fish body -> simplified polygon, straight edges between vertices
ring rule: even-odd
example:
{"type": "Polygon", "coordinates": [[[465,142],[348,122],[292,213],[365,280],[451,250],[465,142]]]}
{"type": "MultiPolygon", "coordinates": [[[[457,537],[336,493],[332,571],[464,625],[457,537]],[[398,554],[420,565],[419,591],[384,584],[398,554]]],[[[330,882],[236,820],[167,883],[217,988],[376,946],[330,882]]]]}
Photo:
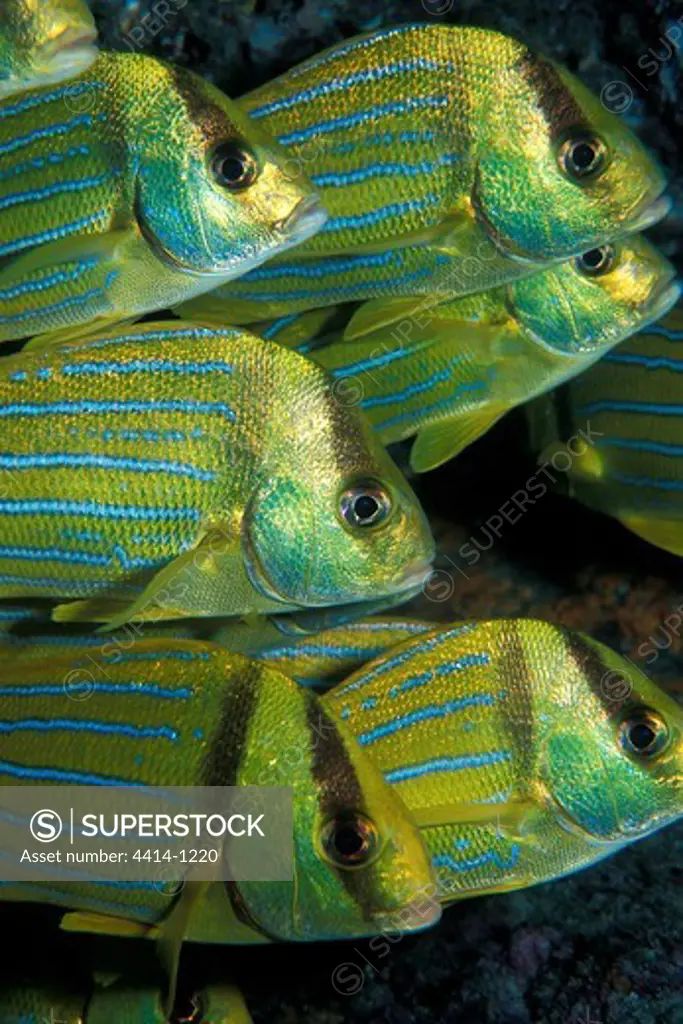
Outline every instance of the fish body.
{"type": "Polygon", "coordinates": [[[380,31],[338,44],[242,98],[241,109],[272,133],[287,150],[292,171],[304,170],[318,189],[330,216],[323,230],[293,252],[187,308],[189,318],[209,311],[229,322],[248,322],[337,303],[383,297],[440,294],[451,297],[487,289],[589,249],[615,236],[636,231],[664,215],[671,204],[659,199],[664,185],[662,174],[629,130],[567,70],[506,36],[481,28],[439,25],[409,25],[380,31]]]}
{"type": "Polygon", "coordinates": [[[545,397],[529,409],[533,446],[544,455],[565,449],[568,436],[588,423],[595,438],[591,448],[571,460],[566,482],[569,494],[586,505],[613,517],[650,543],[678,555],[683,555],[683,438],[681,427],[683,412],[683,311],[679,305],[667,317],[626,341],[604,357],[584,375],[568,383],[560,392],[545,397]]]}
{"type": "Polygon", "coordinates": [[[410,456],[412,469],[420,473],[442,464],[488,430],[505,412],[581,373],[631,333],[666,314],[681,294],[672,265],[642,236],[632,236],[497,289],[442,303],[411,307],[412,300],[404,300],[404,309],[394,323],[382,324],[383,303],[367,304],[353,314],[343,333],[312,340],[306,337],[306,323],[313,331],[318,326],[313,313],[300,314],[297,319],[253,328],[276,341],[297,347],[332,375],[341,402],[357,405],[368,418],[378,438],[386,445],[417,435],[410,456]]]}
{"type": "Polygon", "coordinates": [[[189,72],[144,55],[102,53],[89,70],[70,83],[23,93],[0,104],[0,341],[40,335],[35,344],[70,339],[110,322],[128,320],[190,297],[242,273],[318,230],[325,218],[312,187],[302,177],[283,172],[284,154],[265,132],[213,86],[189,72]]]}
{"type": "MultiPolygon", "coordinates": [[[[432,869],[417,830],[344,726],[332,725],[316,696],[269,667],[223,651],[215,645],[170,641],[140,641],[133,650],[113,659],[102,657],[100,675],[91,677],[81,648],[39,662],[15,654],[2,665],[3,760],[0,769],[1,785],[29,785],[39,779],[56,784],[171,786],[292,786],[294,796],[293,877],[290,882],[238,882],[208,886],[182,934],[189,940],[234,943],[276,940],[306,941],[376,933],[404,911],[407,931],[427,926],[438,918],[438,908],[419,918],[416,907],[423,889],[432,883],[432,869]],[[347,858],[328,844],[342,821],[345,827],[371,830],[367,859],[347,858]],[[89,677],[89,700],[71,700],[68,690],[89,677]],[[246,907],[246,919],[236,907],[246,907]]],[[[62,921],[65,928],[129,935],[131,923],[152,938],[169,918],[169,896],[153,883],[112,888],[89,879],[45,888],[40,882],[3,885],[0,899],[52,903],[81,913],[62,921]]]]}
{"type": "Polygon", "coordinates": [[[55,83],[75,76],[86,70],[97,57],[95,43],[97,34],[93,16],[85,0],[6,0],[0,11],[0,98],[29,89],[55,83]]]}
{"type": "Polygon", "coordinates": [[[240,330],[193,327],[177,323],[141,325],[88,342],[9,356],[0,365],[0,425],[3,495],[0,499],[0,596],[81,600],[62,604],[53,615],[61,620],[102,621],[113,627],[129,620],[269,613],[396,597],[420,584],[433,557],[433,538],[415,495],[356,410],[340,408],[326,373],[302,356],[240,330]]]}
{"type": "Polygon", "coordinates": [[[443,900],[524,887],[557,878],[590,865],[682,816],[683,710],[632,664],[593,639],[538,620],[500,620],[452,624],[406,642],[368,664],[320,699],[335,720],[343,721],[418,822],[438,873],[443,900]]]}

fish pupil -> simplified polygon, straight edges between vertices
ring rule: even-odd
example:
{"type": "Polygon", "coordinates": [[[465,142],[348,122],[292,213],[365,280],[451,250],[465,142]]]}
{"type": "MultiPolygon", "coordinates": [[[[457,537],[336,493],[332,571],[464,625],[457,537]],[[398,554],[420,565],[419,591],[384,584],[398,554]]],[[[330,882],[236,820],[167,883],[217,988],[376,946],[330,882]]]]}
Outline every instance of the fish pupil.
{"type": "Polygon", "coordinates": [[[587,141],[576,144],[572,151],[572,159],[577,170],[584,172],[590,168],[595,160],[597,155],[595,150],[587,141]]]}
{"type": "Polygon", "coordinates": [[[365,838],[354,824],[344,824],[336,830],[333,841],[336,851],[342,858],[347,859],[356,858],[365,848],[365,838]]]}
{"type": "Polygon", "coordinates": [[[646,751],[654,742],[656,738],[656,734],[652,727],[646,723],[637,723],[630,728],[629,739],[634,749],[638,751],[646,751]]]}
{"type": "Polygon", "coordinates": [[[219,185],[233,191],[237,191],[249,187],[256,179],[258,172],[257,166],[253,156],[246,148],[235,142],[228,142],[218,146],[213,154],[212,165],[212,171],[215,179],[219,185]]]}
{"type": "Polygon", "coordinates": [[[362,522],[372,521],[376,516],[380,509],[379,503],[372,495],[362,495],[356,499],[354,506],[354,511],[359,520],[362,522]]]}

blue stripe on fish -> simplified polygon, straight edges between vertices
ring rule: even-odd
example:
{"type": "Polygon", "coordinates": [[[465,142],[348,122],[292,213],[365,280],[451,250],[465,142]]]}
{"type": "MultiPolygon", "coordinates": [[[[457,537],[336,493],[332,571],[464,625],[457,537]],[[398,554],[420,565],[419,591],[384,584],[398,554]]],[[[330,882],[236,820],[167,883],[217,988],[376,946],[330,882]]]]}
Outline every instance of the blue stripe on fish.
{"type": "MultiPolygon", "coordinates": [[[[0,575],[0,585],[5,584],[20,585],[24,587],[35,587],[56,589],[61,593],[64,586],[64,578],[36,578],[4,573],[0,575]]],[[[111,581],[99,579],[87,581],[69,581],[69,590],[91,595],[95,592],[111,589],[111,581]]],[[[143,591],[143,587],[127,584],[117,583],[116,589],[139,593],[143,591]]]]}
{"type": "Polygon", "coordinates": [[[0,257],[6,256],[24,249],[48,243],[78,233],[94,224],[99,220],[106,218],[107,214],[106,209],[100,209],[94,213],[51,229],[32,235],[24,236],[13,241],[0,246],[0,257]]]}
{"type": "Polygon", "coordinates": [[[482,652],[465,655],[453,661],[446,662],[406,680],[402,683],[398,692],[402,692],[425,684],[436,678],[469,668],[488,665],[490,661],[488,653],[482,652]]]}
{"type": "Polygon", "coordinates": [[[296,313],[280,317],[281,318],[275,320],[266,328],[261,332],[262,338],[269,340],[277,336],[280,332],[298,319],[300,315],[296,313]]]}
{"type": "Polygon", "coordinates": [[[646,334],[652,334],[665,337],[669,340],[674,341],[678,341],[683,340],[683,331],[672,331],[663,326],[664,325],[660,323],[649,326],[646,330],[641,333],[646,334]]]}
{"type": "Polygon", "coordinates": [[[350,285],[318,290],[289,290],[285,292],[266,293],[246,290],[241,286],[239,280],[231,289],[231,295],[241,299],[262,302],[270,301],[279,302],[284,298],[289,301],[308,300],[316,299],[319,305],[328,299],[342,301],[346,300],[353,301],[362,292],[375,292],[380,288],[383,293],[392,287],[399,288],[410,285],[419,280],[430,279],[433,275],[431,269],[425,268],[394,278],[382,278],[379,283],[375,280],[357,283],[350,285]]]}
{"type": "Polygon", "coordinates": [[[188,464],[166,460],[152,460],[100,455],[85,453],[51,453],[30,455],[0,455],[0,469],[18,470],[42,468],[93,468],[126,472],[151,473],[161,473],[209,482],[215,480],[217,476],[215,472],[199,468],[188,464]]]}
{"type": "Polygon", "coordinates": [[[382,654],[385,649],[385,645],[380,646],[375,649],[347,647],[337,647],[324,644],[302,644],[297,646],[295,642],[292,646],[273,648],[253,656],[259,660],[268,660],[284,658],[313,657],[328,657],[334,659],[340,659],[369,660],[382,654]]]}
{"type": "Polygon", "coordinates": [[[68,121],[33,130],[25,135],[16,137],[0,146],[0,156],[10,153],[29,146],[34,142],[47,138],[53,138],[65,135],[81,126],[91,127],[92,121],[92,115],[85,113],[80,114],[68,121]]]}
{"type": "MultiPolygon", "coordinates": [[[[156,699],[186,700],[192,698],[194,694],[192,689],[185,687],[174,688],[164,687],[154,684],[142,684],[134,682],[124,683],[100,683],[84,680],[79,686],[90,694],[99,693],[113,695],[146,696],[156,699]]],[[[58,684],[0,686],[0,697],[14,698],[19,697],[25,697],[29,698],[51,696],[64,697],[68,689],[76,690],[80,687],[75,684],[69,684],[67,679],[58,684]]]]}
{"type": "Polygon", "coordinates": [[[262,267],[251,271],[243,277],[243,281],[247,283],[263,280],[271,280],[290,277],[300,277],[314,279],[322,278],[353,271],[390,265],[395,262],[402,262],[402,254],[394,249],[379,254],[353,256],[341,258],[326,258],[314,266],[308,263],[298,264],[281,264],[275,267],[262,267]]]}
{"type": "Polygon", "coordinates": [[[16,778],[59,783],[82,785],[122,786],[140,788],[142,784],[113,776],[64,770],[48,766],[28,766],[6,761],[0,761],[0,775],[4,774],[16,778]]]}
{"type": "Polygon", "coordinates": [[[81,294],[66,298],[51,305],[26,309],[16,314],[8,316],[0,316],[0,324],[18,323],[39,317],[86,305],[94,299],[104,298],[109,288],[118,275],[118,271],[112,271],[108,274],[104,287],[93,288],[81,294]]]}
{"type": "Polygon", "coordinates": [[[84,400],[34,404],[10,403],[0,406],[0,417],[53,415],[57,414],[72,415],[77,414],[171,412],[186,413],[218,413],[231,422],[235,421],[235,413],[227,404],[219,402],[206,402],[171,400],[129,401],[103,401],[84,400]]]}
{"type": "Polygon", "coordinates": [[[375,46],[378,40],[383,41],[397,35],[402,35],[417,31],[424,26],[410,25],[379,31],[369,37],[360,38],[338,46],[331,52],[325,52],[318,56],[310,59],[300,66],[289,71],[286,76],[287,81],[308,73],[312,69],[324,66],[346,56],[350,53],[375,46]]]}
{"type": "Polygon", "coordinates": [[[446,154],[435,161],[423,161],[417,164],[399,163],[377,163],[342,173],[328,173],[310,176],[310,180],[316,187],[343,188],[377,178],[386,177],[416,177],[432,174],[445,167],[451,166],[460,158],[455,154],[446,154]]]}
{"type": "MultiPolygon", "coordinates": [[[[143,917],[153,921],[159,916],[159,911],[151,908],[143,907],[138,904],[133,906],[108,900],[102,900],[88,895],[87,900],[88,906],[120,916],[137,919],[143,917]]],[[[14,882],[0,881],[0,886],[15,886],[30,893],[35,893],[56,903],[73,901],[73,891],[68,892],[47,886],[41,882],[30,883],[26,882],[14,882]]],[[[19,1019],[15,1024],[38,1024],[35,1020],[27,1019],[19,1019]]],[[[97,881],[99,885],[107,884],[101,881],[97,881]]]]}
{"type": "Polygon", "coordinates": [[[438,855],[434,857],[432,862],[436,868],[445,867],[454,872],[462,872],[474,870],[490,864],[502,870],[510,870],[518,864],[521,853],[521,847],[517,844],[512,844],[510,851],[510,858],[506,860],[493,850],[479,856],[465,860],[456,860],[449,855],[438,855]]]}
{"type": "Polygon", "coordinates": [[[59,563],[107,567],[118,563],[125,569],[140,568],[157,568],[167,563],[171,560],[170,556],[162,558],[155,558],[129,557],[122,548],[115,546],[111,555],[104,555],[80,551],[72,551],[56,548],[31,548],[18,546],[0,545],[0,559],[37,562],[50,561],[59,563]]]}
{"type": "Polygon", "coordinates": [[[61,368],[62,375],[71,376],[91,375],[96,376],[110,373],[123,374],[140,372],[159,373],[167,372],[191,376],[199,376],[216,372],[232,375],[234,367],[223,361],[209,361],[201,363],[188,363],[169,360],[148,360],[136,359],[129,362],[106,361],[66,364],[61,368]]]}
{"type": "Polygon", "coordinates": [[[70,160],[89,155],[91,150],[86,145],[72,146],[63,153],[54,153],[44,157],[35,157],[4,168],[0,172],[0,182],[6,181],[16,177],[20,178],[36,170],[41,170],[50,165],[57,166],[70,160]]]}
{"type": "Polygon", "coordinates": [[[488,766],[501,763],[510,760],[511,754],[507,751],[493,751],[486,753],[446,757],[442,757],[417,763],[385,772],[384,777],[387,782],[392,783],[401,782],[439,772],[451,772],[488,766]]]}
{"type": "Polygon", "coordinates": [[[462,392],[476,392],[481,391],[485,392],[490,388],[486,382],[480,381],[461,385],[457,388],[455,392],[443,399],[415,410],[405,412],[389,418],[374,425],[374,429],[378,431],[417,419],[421,419],[432,413],[440,412],[446,409],[451,409],[462,392]]]}
{"type": "Polygon", "coordinates": [[[345,117],[336,118],[314,124],[305,129],[295,131],[279,136],[278,141],[285,146],[291,146],[319,136],[354,127],[387,116],[395,114],[401,115],[426,109],[446,109],[449,105],[449,96],[437,96],[435,97],[418,97],[378,105],[345,117]]]}
{"type": "Polygon", "coordinates": [[[132,342],[142,342],[146,344],[150,341],[174,339],[178,338],[194,340],[201,340],[205,339],[214,340],[225,337],[237,338],[239,332],[232,328],[176,327],[173,323],[169,323],[168,327],[162,330],[148,331],[141,333],[126,333],[96,340],[91,340],[67,346],[71,352],[86,349],[90,351],[132,342]]]}
{"type": "Polygon", "coordinates": [[[260,119],[285,110],[289,110],[301,104],[306,104],[335,93],[348,90],[357,85],[378,82],[388,78],[400,76],[415,71],[453,71],[453,64],[450,60],[443,62],[421,57],[401,60],[395,63],[362,70],[338,77],[301,91],[284,96],[262,106],[250,109],[249,116],[255,119],[260,119]]]}
{"type": "Polygon", "coordinates": [[[667,491],[683,491],[683,480],[672,480],[661,478],[644,477],[625,475],[627,474],[613,473],[613,479],[619,483],[634,487],[645,488],[650,488],[667,491]]]}
{"type": "MultiPolygon", "coordinates": [[[[102,661],[106,663],[124,664],[137,662],[154,661],[201,661],[208,662],[212,656],[206,651],[168,650],[166,651],[117,651],[110,655],[103,656],[102,661]]],[[[141,636],[144,640],[144,628],[141,636]]]]}
{"type": "Polygon", "coordinates": [[[358,735],[358,742],[362,745],[368,745],[411,726],[438,718],[445,718],[462,710],[478,706],[489,706],[495,704],[495,698],[487,694],[482,694],[424,707],[412,712],[399,716],[358,735]]]}
{"type": "Polygon", "coordinates": [[[400,630],[409,633],[421,634],[435,628],[432,624],[426,623],[399,621],[384,621],[378,622],[359,622],[349,623],[337,629],[342,633],[347,631],[376,632],[395,631],[400,630]]]}
{"type": "Polygon", "coordinates": [[[26,620],[40,617],[40,613],[36,610],[23,608],[0,608],[0,620],[15,621],[26,620]]]}
{"type": "MultiPolygon", "coordinates": [[[[415,396],[431,390],[437,385],[451,379],[452,373],[450,366],[442,370],[436,372],[425,380],[408,386],[400,391],[364,399],[360,403],[361,408],[371,408],[395,404],[409,399],[415,396]]],[[[456,357],[455,362],[460,361],[462,357],[456,357]]]]}
{"type": "Polygon", "coordinates": [[[335,696],[340,696],[364,687],[377,678],[415,658],[436,648],[451,639],[473,632],[477,627],[475,623],[458,626],[439,633],[418,643],[413,644],[408,648],[389,658],[367,671],[357,680],[335,691],[335,696]]]}
{"type": "Polygon", "coordinates": [[[639,365],[649,369],[669,369],[675,372],[683,372],[683,355],[680,360],[662,357],[650,357],[634,353],[619,353],[617,352],[603,357],[602,361],[616,364],[635,365],[639,365]]]}
{"type": "Polygon", "coordinates": [[[8,733],[28,731],[46,732],[53,731],[80,732],[92,732],[104,735],[124,736],[133,739],[167,739],[173,742],[177,741],[179,737],[178,731],[167,726],[151,727],[123,723],[55,718],[49,719],[37,719],[33,718],[10,721],[0,720],[0,733],[8,733]]]}
{"type": "Polygon", "coordinates": [[[668,456],[679,457],[683,455],[683,446],[664,443],[655,442],[644,439],[631,439],[611,437],[605,437],[596,442],[596,447],[613,447],[631,450],[641,451],[668,456]]]}
{"type": "Polygon", "coordinates": [[[326,152],[331,155],[345,155],[363,148],[375,148],[382,145],[387,146],[394,146],[398,143],[428,143],[436,140],[437,134],[434,130],[418,131],[385,132],[368,136],[362,139],[350,141],[327,147],[326,152]]]}
{"type": "Polygon", "coordinates": [[[0,198],[0,211],[11,207],[34,202],[40,202],[53,196],[80,192],[100,186],[116,172],[110,170],[100,175],[82,179],[69,180],[53,183],[42,188],[9,194],[0,198]]]}
{"type": "Polygon", "coordinates": [[[9,515],[80,515],[119,520],[150,521],[187,521],[198,522],[202,516],[200,510],[188,507],[170,508],[149,506],[117,505],[92,501],[72,501],[53,499],[37,499],[31,500],[8,499],[0,501],[0,514],[9,515]]]}
{"type": "Polygon", "coordinates": [[[605,412],[626,412],[638,414],[672,416],[683,415],[683,405],[605,400],[580,407],[577,411],[577,415],[590,415],[605,412]]]}
{"type": "Polygon", "coordinates": [[[333,378],[344,377],[348,375],[354,376],[366,371],[379,368],[408,357],[418,351],[427,343],[423,342],[404,347],[375,356],[353,362],[329,371],[333,378]]]}
{"type": "Polygon", "coordinates": [[[339,231],[349,229],[363,228],[374,225],[393,216],[399,216],[407,213],[420,211],[431,206],[438,205],[441,201],[441,197],[433,193],[419,199],[410,200],[400,203],[390,204],[362,214],[330,218],[322,228],[322,233],[339,231]]]}
{"type": "Polygon", "coordinates": [[[72,100],[84,94],[91,98],[95,89],[96,90],[105,88],[105,83],[93,81],[81,84],[73,84],[27,96],[18,102],[0,106],[0,120],[19,115],[38,106],[51,102],[64,99],[72,100]]]}
{"type": "Polygon", "coordinates": [[[0,301],[8,301],[27,294],[39,293],[60,284],[72,282],[78,280],[85,272],[98,264],[98,259],[94,257],[78,262],[72,270],[56,271],[42,278],[38,278],[21,283],[6,289],[0,289],[0,301]]]}

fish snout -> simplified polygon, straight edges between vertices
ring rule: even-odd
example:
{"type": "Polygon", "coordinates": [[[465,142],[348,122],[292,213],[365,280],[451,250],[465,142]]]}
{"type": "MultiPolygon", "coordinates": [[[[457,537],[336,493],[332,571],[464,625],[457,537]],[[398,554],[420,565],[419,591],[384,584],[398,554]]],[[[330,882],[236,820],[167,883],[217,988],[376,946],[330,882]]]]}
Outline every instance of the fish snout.
{"type": "Polygon", "coordinates": [[[316,234],[325,224],[328,218],[328,214],[322,203],[319,195],[313,194],[299,201],[293,210],[285,217],[275,223],[274,228],[275,233],[294,244],[299,244],[316,234]]]}

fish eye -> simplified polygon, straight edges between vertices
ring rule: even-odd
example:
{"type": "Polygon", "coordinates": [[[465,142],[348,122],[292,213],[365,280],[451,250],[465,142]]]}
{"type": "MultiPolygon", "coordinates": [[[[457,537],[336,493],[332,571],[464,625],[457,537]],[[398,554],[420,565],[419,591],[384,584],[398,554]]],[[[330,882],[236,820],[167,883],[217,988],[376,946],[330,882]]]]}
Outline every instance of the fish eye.
{"type": "Polygon", "coordinates": [[[560,166],[567,175],[576,180],[582,180],[587,178],[594,177],[604,169],[606,163],[607,151],[605,144],[599,136],[582,133],[566,140],[560,148],[558,156],[560,166]]]}
{"type": "Polygon", "coordinates": [[[211,160],[211,170],[214,178],[220,186],[234,192],[241,191],[251,186],[258,177],[259,171],[257,162],[252,152],[242,143],[235,141],[221,143],[214,151],[211,160]]]}
{"type": "Polygon", "coordinates": [[[614,247],[610,245],[604,245],[577,256],[575,261],[577,269],[583,274],[590,277],[598,277],[608,273],[612,270],[615,262],[616,254],[614,247]]]}
{"type": "Polygon", "coordinates": [[[322,845],[327,858],[339,868],[353,868],[365,866],[376,856],[379,846],[378,831],[373,822],[365,816],[357,812],[350,815],[333,819],[324,827],[322,834],[322,845]]]}
{"type": "Polygon", "coordinates": [[[359,482],[353,486],[348,487],[341,495],[340,504],[341,516],[349,526],[362,528],[375,527],[386,521],[392,510],[392,500],[390,495],[384,487],[376,481],[369,480],[359,482]]]}
{"type": "Polygon", "coordinates": [[[622,747],[626,753],[648,758],[655,756],[663,750],[669,737],[669,731],[665,722],[658,713],[647,708],[631,711],[619,726],[619,736],[622,747]]]}

